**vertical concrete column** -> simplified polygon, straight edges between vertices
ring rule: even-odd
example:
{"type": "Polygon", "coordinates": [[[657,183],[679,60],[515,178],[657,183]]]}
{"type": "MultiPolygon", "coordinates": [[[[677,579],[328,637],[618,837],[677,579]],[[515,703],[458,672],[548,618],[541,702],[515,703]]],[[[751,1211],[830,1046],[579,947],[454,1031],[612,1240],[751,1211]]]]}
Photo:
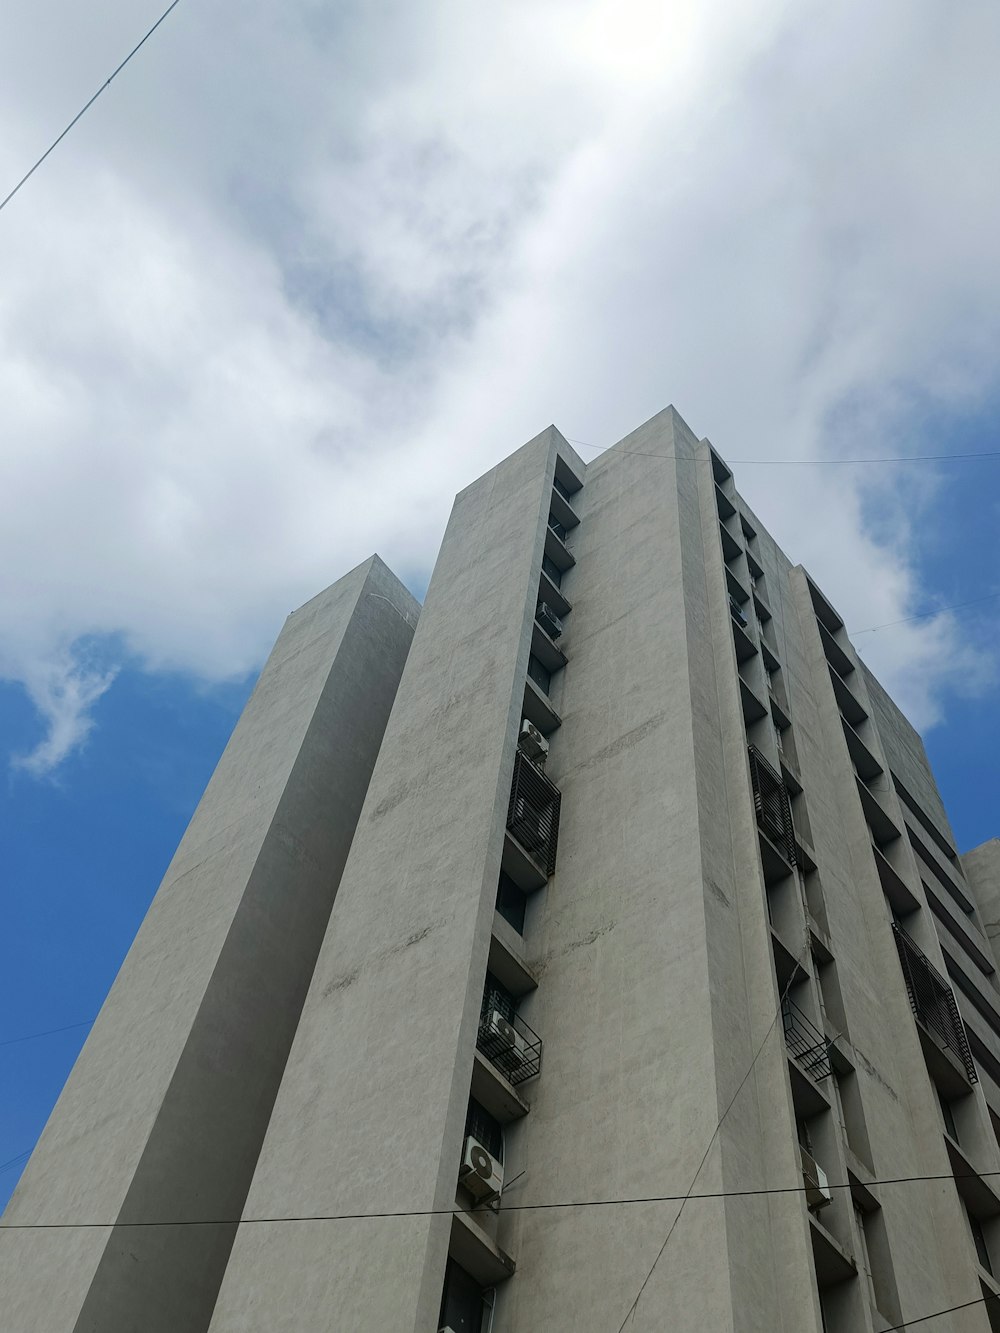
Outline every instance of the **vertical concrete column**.
{"type": "Polygon", "coordinates": [[[5,1333],[192,1333],[207,1328],[279,1083],[416,622],[419,607],[378,557],[373,557],[289,617],[7,1210],[5,1224],[109,1222],[107,1229],[0,1230],[1,1322],[5,1333]]]}
{"type": "Polygon", "coordinates": [[[448,1216],[411,1216],[277,1224],[253,1219],[446,1209],[454,1205],[464,1123],[555,457],[561,437],[550,428],[457,497],[341,885],[334,920],[319,960],[212,1323],[213,1333],[318,1333],[336,1329],[427,1333],[436,1328],[450,1228],[448,1216]]]}

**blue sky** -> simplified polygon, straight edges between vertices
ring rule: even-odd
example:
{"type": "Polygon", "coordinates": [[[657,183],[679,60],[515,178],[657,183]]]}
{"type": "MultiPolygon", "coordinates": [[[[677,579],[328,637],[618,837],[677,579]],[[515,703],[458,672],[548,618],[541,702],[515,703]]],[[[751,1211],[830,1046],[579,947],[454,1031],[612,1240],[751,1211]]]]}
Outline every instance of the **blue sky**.
{"type": "MultiPolygon", "coordinates": [[[[285,613],[376,550],[418,591],[432,563],[454,493],[552,420],[571,438],[604,447],[670,402],[732,462],[740,490],[787,551],[803,561],[855,630],[935,609],[936,614],[858,638],[865,659],[925,735],[962,848],[996,834],[999,602],[949,614],[940,608],[997,591],[998,461],[877,467],[827,466],[822,459],[995,450],[1000,409],[1000,188],[990,128],[1000,121],[1000,8],[984,3],[745,0],[513,0],[508,6],[292,1],[280,7],[182,5],[0,217],[0,748],[5,921],[0,969],[0,1042],[94,1016],[285,613]],[[810,466],[760,467],[740,459],[813,460],[810,466]]],[[[8,5],[0,64],[0,181],[14,182],[158,15],[160,3],[8,5]]],[[[86,1031],[1,1046],[0,1198],[19,1172],[2,1166],[33,1143],[86,1031]]]]}

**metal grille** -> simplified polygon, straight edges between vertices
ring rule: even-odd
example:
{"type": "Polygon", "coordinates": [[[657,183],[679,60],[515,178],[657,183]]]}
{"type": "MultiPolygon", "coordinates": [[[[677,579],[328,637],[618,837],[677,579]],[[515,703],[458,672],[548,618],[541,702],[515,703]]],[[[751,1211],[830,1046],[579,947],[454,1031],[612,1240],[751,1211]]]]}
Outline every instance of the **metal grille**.
{"type": "Polygon", "coordinates": [[[551,875],[555,868],[561,793],[519,749],[515,756],[514,772],[507,818],[507,828],[527,852],[551,875]]]}
{"type": "Polygon", "coordinates": [[[830,1041],[795,1004],[792,1000],[786,997],[782,1004],[782,1015],[784,1038],[788,1049],[802,1067],[814,1080],[819,1081],[831,1075],[832,1071],[829,1052],[830,1041]]]}
{"type": "Polygon", "coordinates": [[[754,745],[749,747],[750,772],[758,825],[777,845],[790,865],[796,865],[796,848],[789,796],[783,780],[754,745]]]}
{"type": "Polygon", "coordinates": [[[895,921],[892,927],[909,999],[914,1016],[926,1027],[935,1033],[962,1063],[970,1082],[976,1082],[978,1077],[960,1013],[951,988],[901,926],[895,921]]]}
{"type": "Polygon", "coordinates": [[[537,1075],[540,1069],[542,1046],[541,1038],[516,1014],[514,998],[491,974],[487,972],[476,1045],[490,1062],[513,1084],[518,1084],[537,1075]]]}
{"type": "Polygon", "coordinates": [[[475,1138],[496,1159],[502,1161],[503,1153],[503,1131],[499,1121],[494,1117],[475,1099],[470,1098],[466,1117],[465,1136],[475,1138]]]}

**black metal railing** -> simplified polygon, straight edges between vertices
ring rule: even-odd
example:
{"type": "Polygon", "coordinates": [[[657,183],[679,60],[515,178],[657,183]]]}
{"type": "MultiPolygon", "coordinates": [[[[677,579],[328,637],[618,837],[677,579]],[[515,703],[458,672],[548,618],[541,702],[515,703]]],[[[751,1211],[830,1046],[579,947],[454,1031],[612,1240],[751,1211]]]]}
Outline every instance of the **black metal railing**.
{"type": "Polygon", "coordinates": [[[807,1073],[817,1082],[832,1074],[829,1050],[830,1044],[829,1040],[789,997],[782,1001],[782,1017],[784,1037],[787,1048],[807,1073]]]}
{"type": "Polygon", "coordinates": [[[507,818],[507,828],[522,846],[550,876],[555,869],[561,793],[525,755],[520,749],[515,756],[514,772],[507,818]]]}
{"type": "Polygon", "coordinates": [[[567,529],[550,513],[548,517],[548,526],[561,541],[565,542],[568,534],[567,529]]]}
{"type": "Polygon", "coordinates": [[[477,1040],[477,1048],[511,1084],[517,1085],[537,1075],[541,1068],[542,1040],[517,1013],[512,996],[489,975],[483,997],[477,1040]]]}
{"type": "Polygon", "coordinates": [[[776,844],[790,865],[796,865],[796,844],[789,795],[783,780],[754,745],[749,747],[750,773],[758,825],[776,844]]]}
{"type": "Polygon", "coordinates": [[[970,1083],[976,1082],[978,1077],[962,1019],[952,989],[898,922],[894,922],[892,928],[912,1011],[919,1022],[934,1033],[962,1063],[970,1083]]]}

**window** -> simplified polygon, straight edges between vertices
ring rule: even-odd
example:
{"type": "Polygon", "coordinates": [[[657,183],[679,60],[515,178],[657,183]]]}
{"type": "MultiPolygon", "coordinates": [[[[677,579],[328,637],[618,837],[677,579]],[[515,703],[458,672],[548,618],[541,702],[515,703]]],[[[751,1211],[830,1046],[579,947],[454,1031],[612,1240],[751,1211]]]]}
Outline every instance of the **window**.
{"type": "Polygon", "coordinates": [[[543,556],[542,565],[542,570],[547,576],[557,587],[561,587],[562,576],[562,572],[558,566],[547,556],[543,556]]]}
{"type": "Polygon", "coordinates": [[[501,871],[498,884],[496,903],[496,911],[523,937],[527,900],[527,895],[505,872],[501,871]]]}
{"type": "Polygon", "coordinates": [[[548,694],[551,686],[551,674],[534,654],[530,654],[528,664],[527,675],[542,691],[548,694]]]}
{"type": "Polygon", "coordinates": [[[465,1136],[474,1138],[494,1157],[500,1162],[503,1157],[503,1136],[501,1124],[474,1098],[470,1098],[466,1121],[465,1136]]]}
{"type": "Polygon", "coordinates": [[[481,1333],[483,1324],[484,1294],[476,1281],[450,1257],[447,1263],[439,1322],[439,1326],[450,1328],[456,1333],[481,1333]]]}

